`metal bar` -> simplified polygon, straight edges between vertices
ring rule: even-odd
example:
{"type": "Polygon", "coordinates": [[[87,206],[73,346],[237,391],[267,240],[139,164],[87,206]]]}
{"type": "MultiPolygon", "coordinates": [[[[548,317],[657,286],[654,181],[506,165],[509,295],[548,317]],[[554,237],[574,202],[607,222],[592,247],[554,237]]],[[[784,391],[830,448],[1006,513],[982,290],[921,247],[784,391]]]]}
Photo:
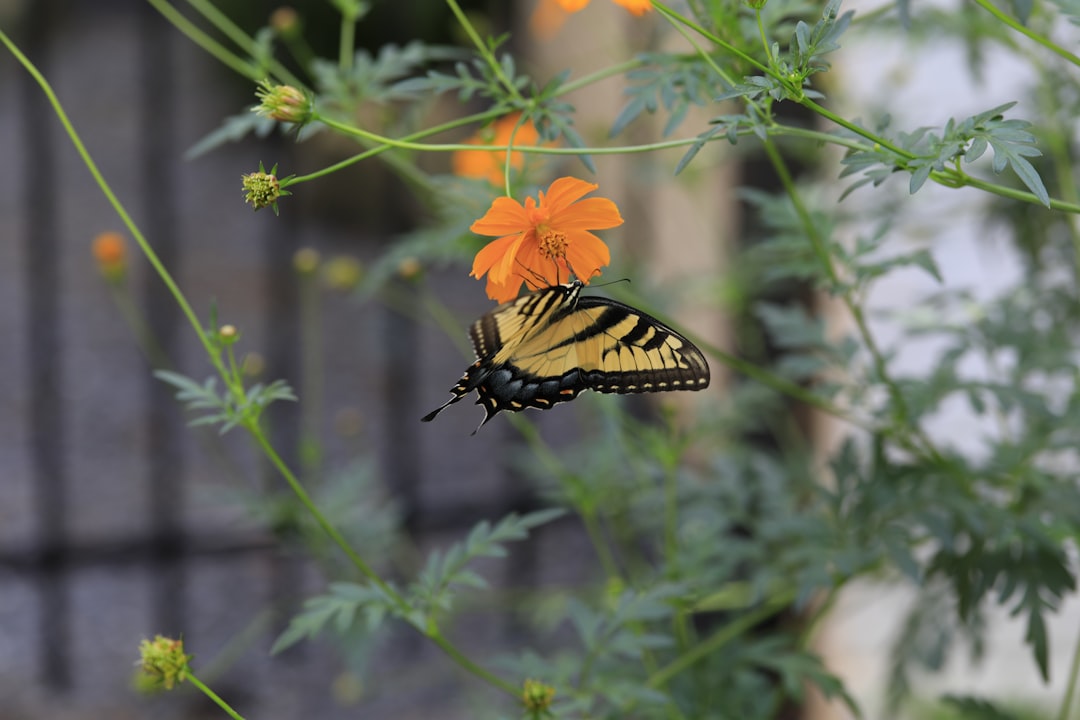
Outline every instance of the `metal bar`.
{"type": "MultiPolygon", "coordinates": [[[[41,667],[44,685],[54,690],[65,690],[71,687],[72,676],[68,654],[70,631],[70,601],[65,573],[67,516],[64,414],[62,404],[62,342],[60,334],[60,280],[54,139],[56,124],[44,95],[28,73],[19,73],[25,160],[22,172],[26,218],[25,276],[27,280],[30,472],[34,489],[35,514],[38,519],[36,564],[39,570],[41,667]]],[[[22,44],[28,56],[48,73],[49,61],[49,28],[55,13],[54,2],[45,0],[27,6],[22,44]]]]}
{"type": "MultiPolygon", "coordinates": [[[[181,253],[176,231],[177,207],[175,94],[177,81],[173,60],[173,30],[149,5],[141,2],[138,24],[141,73],[139,92],[139,158],[144,194],[141,200],[146,232],[165,267],[177,268],[181,253]]],[[[184,458],[180,439],[185,431],[180,413],[167,386],[147,372],[145,383],[146,445],[151,526],[149,544],[156,566],[153,578],[154,631],[177,636],[185,630],[183,606],[185,575],[183,563],[185,535],[182,525],[183,490],[182,485],[184,458]]],[[[148,272],[142,292],[148,324],[167,358],[176,360],[181,328],[181,312],[156,275],[148,272]]]]}

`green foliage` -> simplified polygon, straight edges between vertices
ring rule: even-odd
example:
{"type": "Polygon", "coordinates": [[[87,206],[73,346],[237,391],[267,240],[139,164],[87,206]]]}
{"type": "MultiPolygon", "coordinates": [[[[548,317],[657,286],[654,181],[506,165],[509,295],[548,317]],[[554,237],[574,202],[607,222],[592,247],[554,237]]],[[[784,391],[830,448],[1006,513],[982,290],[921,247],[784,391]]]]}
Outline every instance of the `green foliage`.
{"type": "Polygon", "coordinates": [[[485,580],[468,567],[473,560],[483,557],[502,557],[506,555],[504,543],[525,540],[531,529],[551,521],[565,513],[560,509],[549,509],[528,514],[524,516],[510,515],[494,525],[482,520],[470,532],[464,542],[452,545],[444,551],[437,549],[430,554],[416,581],[410,586],[408,594],[412,611],[410,619],[421,628],[432,618],[451,609],[456,592],[464,588],[484,589],[488,586],[485,580]]]}
{"type": "Polygon", "coordinates": [[[493,526],[484,520],[473,528],[463,542],[452,545],[445,551],[435,549],[404,597],[396,597],[376,583],[332,582],[327,593],[306,600],[303,611],[292,619],[289,626],[275,642],[272,652],[279,652],[304,639],[313,638],[328,628],[341,636],[359,629],[371,633],[379,628],[387,616],[399,616],[427,634],[441,616],[450,611],[455,597],[465,588],[482,589],[487,587],[486,581],[468,566],[475,560],[484,557],[502,557],[506,555],[505,543],[527,539],[530,530],[551,521],[564,514],[562,510],[550,509],[519,516],[511,514],[493,526]]]}
{"type": "Polygon", "coordinates": [[[994,151],[992,170],[998,174],[1010,166],[1017,176],[1044,205],[1049,205],[1049,196],[1044,184],[1027,157],[1036,157],[1042,154],[1035,146],[1036,140],[1029,130],[1032,124],[1023,120],[1005,120],[1002,114],[1017,103],[1011,101],[958,122],[950,118],[939,136],[926,126],[909,133],[901,132],[894,139],[897,146],[913,156],[909,159],[882,148],[865,151],[852,151],[843,160],[845,168],[840,177],[862,172],[865,176],[849,187],[847,193],[870,182],[877,186],[896,170],[910,171],[909,192],[914,195],[924,184],[932,172],[943,172],[950,163],[958,164],[961,158],[967,163],[973,163],[983,155],[988,147],[994,151]]]}
{"type": "Polygon", "coordinates": [[[193,426],[208,425],[220,425],[219,433],[223,434],[239,424],[248,422],[257,423],[262,412],[270,403],[281,400],[297,401],[296,397],[286,382],[279,380],[266,385],[257,383],[239,393],[228,390],[217,391],[217,377],[209,377],[201,385],[192,379],[171,371],[154,371],[155,376],[177,389],[176,398],[190,411],[206,411],[189,424],[193,426]]]}
{"type": "Polygon", "coordinates": [[[628,86],[624,92],[630,99],[615,119],[610,132],[611,137],[617,136],[644,112],[654,114],[661,106],[669,115],[662,131],[662,136],[667,137],[682,124],[691,105],[703,106],[721,92],[722,84],[706,63],[696,56],[685,57],[654,53],[645,53],[637,59],[645,66],[626,73],[628,86]]]}
{"type": "MultiPolygon", "coordinates": [[[[576,78],[569,70],[540,81],[507,48],[505,35],[483,38],[454,2],[449,3],[475,46],[471,51],[414,43],[358,52],[346,42],[363,4],[339,0],[346,22],[339,58],[299,60],[323,127],[361,140],[428,198],[432,222],[395,240],[371,265],[358,296],[369,301],[408,259],[433,268],[467,261],[480,244],[467,230],[493,200],[487,182],[427,175],[415,161],[431,135],[519,111],[545,141],[573,149],[588,169],[594,169],[566,93],[625,71],[625,104],[606,125],[617,136],[646,113],[665,115],[660,141],[641,143],[634,150],[685,147],[676,175],[698,160],[704,146],[724,140],[775,173],[775,187],[739,189],[748,222],[717,237],[746,236],[723,279],[698,278],[731,312],[731,354],[711,348],[712,359],[731,368],[731,385],[684,426],[671,415],[605,397],[575,402],[582,416],[577,443],[552,449],[526,419],[511,418],[529,448],[508,444],[507,458],[554,509],[477,524],[463,541],[432,551],[421,566],[396,567],[398,583],[386,582],[352,547],[398,564],[405,544],[394,509],[331,482],[299,505],[313,518],[301,535],[316,558],[333,542],[350,559],[347,568],[326,561],[327,591],[308,600],[275,645],[275,652],[306,638],[372,636],[394,620],[416,629],[469,672],[515,697],[523,679],[534,678],[556,690],[552,707],[529,710],[533,716],[619,718],[776,717],[803,703],[809,685],[861,712],[843,684],[814,651],[814,632],[844,588],[855,581],[887,581],[911,587],[915,596],[890,649],[888,713],[901,712],[919,690],[914,669],[939,672],[965,642],[976,660],[984,649],[991,610],[1002,609],[1023,622],[1030,661],[1046,680],[1052,671],[1048,621],[1077,586],[1075,546],[1080,520],[1080,386],[1075,353],[1080,343],[1080,237],[1075,228],[1075,118],[1080,116],[1080,60],[1051,41],[1056,22],[1076,22],[1076,3],[1014,3],[1015,18],[980,0],[955,11],[900,3],[856,17],[833,0],[824,7],[800,0],[772,0],[743,7],[721,0],[690,0],[686,18],[664,4],[654,16],[687,35],[694,52],[644,51],[614,70],[576,78]],[[822,77],[849,33],[872,35],[879,28],[917,44],[930,40],[962,46],[973,68],[981,68],[989,50],[1012,54],[1032,67],[1032,95],[972,115],[912,128],[894,128],[887,109],[866,123],[836,114],[845,88],[822,77]],[[515,649],[502,661],[513,682],[495,676],[459,651],[443,633],[467,599],[488,588],[480,558],[503,557],[507,545],[568,511],[590,544],[596,575],[574,587],[491,592],[491,604],[524,618],[538,607],[539,647],[515,649]],[[929,184],[940,189],[975,188],[997,203],[985,216],[1012,222],[1015,243],[1025,250],[1021,281],[994,296],[954,287],[931,242],[905,243],[897,235],[904,208],[929,184]],[[898,172],[908,175],[908,192],[895,207],[849,208],[823,187],[823,177],[855,178],[838,199],[858,188],[876,188],[898,172]],[[936,288],[892,313],[870,313],[867,301],[901,273],[929,276],[936,288]],[[459,121],[419,131],[434,96],[486,108],[459,121]],[[844,434],[826,456],[806,418],[808,405],[840,419],[844,434]],[[696,105],[715,108],[712,121],[673,140],[696,105]],[[897,370],[897,355],[928,353],[928,370],[912,375],[897,370]],[[966,409],[964,437],[939,432],[957,406],[966,409]],[[835,327],[821,319],[818,302],[828,299],[842,317],[835,327]],[[352,524],[370,533],[343,540],[333,528],[352,524]],[[888,347],[876,335],[878,320],[897,330],[888,347]],[[843,159],[816,151],[822,144],[844,149],[843,159]],[[379,128],[353,126],[357,117],[376,117],[379,128]],[[1038,123],[1004,116],[1015,108],[1038,123]]],[[[203,338],[219,376],[200,384],[175,373],[159,373],[203,423],[257,430],[260,413],[272,400],[296,398],[282,382],[245,388],[221,330],[203,338]]],[[[948,717],[1000,719],[1017,716],[983,697],[946,697],[948,717]]],[[[197,148],[271,129],[260,117],[233,117],[197,148]]],[[[243,60],[280,77],[273,34],[252,37],[243,60]]],[[[635,298],[635,306],[664,305],[673,298],[635,298]]]]}

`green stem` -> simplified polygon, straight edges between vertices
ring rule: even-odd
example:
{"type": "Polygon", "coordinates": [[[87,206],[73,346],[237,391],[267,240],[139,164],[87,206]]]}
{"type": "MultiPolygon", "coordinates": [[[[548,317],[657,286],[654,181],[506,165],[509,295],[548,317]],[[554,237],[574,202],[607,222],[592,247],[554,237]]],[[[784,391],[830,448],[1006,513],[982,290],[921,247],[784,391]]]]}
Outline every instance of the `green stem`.
{"type": "Polygon", "coordinates": [[[606,67],[566,83],[559,87],[555,97],[561,96],[581,88],[586,87],[609,77],[615,76],[644,65],[645,61],[639,58],[635,58],[630,60],[606,67]]]}
{"type": "MultiPolygon", "coordinates": [[[[452,152],[464,150],[477,151],[506,152],[508,145],[483,145],[456,143],[419,143],[404,139],[393,139],[314,113],[313,120],[320,122],[342,133],[392,148],[430,152],[452,152]]],[[[515,152],[551,155],[564,155],[573,156],[587,154],[608,155],[642,153],[691,145],[698,142],[697,138],[690,138],[630,146],[617,146],[601,148],[566,148],[535,146],[518,146],[513,148],[515,152]]]]}
{"type": "Polygon", "coordinates": [[[785,80],[772,69],[764,65],[751,56],[717,36],[713,34],[695,22],[676,12],[657,0],[653,0],[653,6],[664,16],[681,24],[693,30],[720,48],[733,55],[763,73],[769,75],[782,82],[785,80]]]}
{"type": "Polygon", "coordinates": [[[754,12],[759,35],[766,58],[768,58],[770,67],[774,62],[771,49],[767,39],[760,7],[755,7],[754,12]]]}
{"type": "Polygon", "coordinates": [[[712,635],[680,655],[672,662],[649,677],[646,683],[646,687],[654,689],[664,686],[679,674],[706,657],[789,605],[794,599],[794,593],[788,592],[737,618],[720,629],[712,635]]]}
{"type": "Polygon", "coordinates": [[[264,79],[264,73],[255,65],[241,58],[230,51],[192,23],[168,3],[163,0],[147,0],[151,5],[168,21],[178,30],[206,52],[237,73],[256,83],[264,79]]]}
{"type": "Polygon", "coordinates": [[[665,555],[669,563],[674,562],[678,547],[678,520],[679,516],[678,493],[678,478],[675,463],[665,462],[664,483],[664,537],[665,555]]]}
{"type": "MultiPolygon", "coordinates": [[[[534,425],[526,419],[513,415],[509,417],[516,430],[520,433],[535,456],[543,465],[550,475],[561,478],[570,474],[562,460],[544,441],[534,425]]],[[[605,539],[599,524],[595,509],[578,503],[573,503],[575,512],[580,515],[587,534],[607,577],[612,578],[622,578],[619,567],[605,539]]]]}
{"type": "Polygon", "coordinates": [[[1078,637],[1074,650],[1065,693],[1057,716],[1057,720],[1068,720],[1073,702],[1074,697],[1080,675],[1080,637],[1078,637]]]}
{"type": "Polygon", "coordinates": [[[455,0],[446,0],[447,4],[481,56],[491,69],[496,78],[500,81],[511,97],[519,101],[523,100],[517,88],[514,84],[513,79],[506,76],[500,63],[479,35],[458,4],[455,0]]]}
{"type": "Polygon", "coordinates": [[[953,171],[942,173],[935,171],[930,176],[935,182],[948,187],[961,187],[966,186],[979,189],[999,196],[1033,204],[1059,211],[1080,214],[1080,204],[1051,198],[1046,206],[1039,198],[1032,193],[988,182],[967,174],[953,171]]]}
{"type": "Polygon", "coordinates": [[[357,569],[404,613],[409,612],[409,607],[404,598],[385,582],[355,551],[315,504],[307,492],[270,443],[260,426],[251,422],[245,422],[244,426],[266,456],[286,481],[300,502],[311,515],[323,531],[343,552],[357,569]]]}
{"type": "Polygon", "coordinates": [[[236,712],[233,708],[206,685],[202,682],[188,669],[185,679],[189,681],[202,692],[232,718],[235,720],[245,720],[242,716],[236,712]]]}
{"type": "Polygon", "coordinates": [[[104,178],[70,121],[49,83],[30,61],[0,29],[0,40],[41,87],[61,124],[83,162],[108,201],[138,245],[152,267],[162,280],[192,327],[215,367],[223,378],[227,378],[227,373],[211,342],[201,326],[196,314],[165,267],[104,178]]]}
{"type": "Polygon", "coordinates": [[[289,53],[300,67],[310,76],[313,64],[316,59],[316,54],[305,38],[298,32],[291,32],[284,35],[280,36],[289,53]]]}
{"type": "MultiPolygon", "coordinates": [[[[283,179],[280,187],[284,189],[291,185],[320,178],[350,166],[365,159],[378,155],[392,149],[392,145],[382,144],[310,174],[283,179]]],[[[400,141],[413,141],[434,135],[476,122],[480,122],[504,115],[506,110],[498,108],[460,118],[399,138],[400,141]]]]}
{"type": "Polygon", "coordinates": [[[587,534],[608,579],[617,579],[622,577],[618,565],[605,539],[595,510],[591,508],[578,507],[574,509],[581,515],[587,534]]]}
{"type": "MultiPolygon", "coordinates": [[[[838,294],[845,307],[855,322],[860,337],[870,355],[876,375],[889,392],[898,426],[906,429],[909,436],[918,442],[929,457],[939,461],[943,459],[933,442],[917,423],[909,423],[909,410],[899,386],[889,373],[884,355],[868,326],[862,306],[856,302],[850,289],[843,289],[838,294]]],[[[779,178],[821,263],[832,286],[840,288],[839,278],[829,251],[801,197],[783,158],[771,140],[766,140],[763,144],[765,151],[779,178]]]]}
{"type": "Polygon", "coordinates": [[[895,145],[891,141],[847,120],[808,98],[804,97],[800,100],[800,104],[836,124],[866,139],[875,145],[888,150],[904,160],[913,160],[918,156],[895,145]]]}
{"type": "Polygon", "coordinates": [[[484,680],[515,698],[520,698],[520,689],[478,665],[460,652],[456,647],[445,638],[437,628],[431,628],[425,634],[461,667],[484,680]]]}
{"type": "Polygon", "coordinates": [[[343,10],[339,38],[339,70],[343,76],[351,72],[353,64],[353,60],[355,52],[355,28],[358,18],[353,14],[343,10]]]}
{"type": "Polygon", "coordinates": [[[1035,32],[1021,24],[1013,18],[1005,14],[987,0],[975,0],[976,4],[985,9],[997,19],[1015,31],[1027,37],[1046,49],[1063,58],[1075,66],[1080,67],[1080,57],[1062,48],[1043,36],[1035,32]]]}
{"type": "MultiPolygon", "coordinates": [[[[221,32],[251,57],[256,57],[259,49],[255,40],[210,2],[206,0],[187,0],[188,3],[221,32]]],[[[306,86],[281,63],[269,57],[265,68],[259,68],[261,75],[256,81],[264,79],[267,71],[271,72],[274,76],[282,82],[302,89],[306,86]]]]}
{"type": "Polygon", "coordinates": [[[315,271],[298,273],[299,288],[300,340],[300,362],[301,392],[305,402],[301,404],[299,448],[299,460],[303,481],[308,485],[322,478],[322,451],[319,428],[324,408],[322,348],[322,325],[321,300],[315,271]]]}

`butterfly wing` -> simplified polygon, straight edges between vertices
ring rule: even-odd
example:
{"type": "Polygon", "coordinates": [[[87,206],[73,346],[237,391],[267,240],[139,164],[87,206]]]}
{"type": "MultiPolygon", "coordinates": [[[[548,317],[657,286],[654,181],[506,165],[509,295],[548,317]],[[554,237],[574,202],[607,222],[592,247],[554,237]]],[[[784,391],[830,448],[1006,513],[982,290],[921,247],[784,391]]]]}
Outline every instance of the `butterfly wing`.
{"type": "Polygon", "coordinates": [[[524,375],[536,377],[556,377],[576,372],[579,379],[579,391],[586,389],[609,393],[637,393],[676,390],[698,390],[706,388],[710,381],[709,367],[702,352],[682,335],[644,312],[610,299],[597,297],[581,297],[573,310],[553,319],[543,333],[534,333],[510,351],[497,354],[493,360],[510,362],[524,375]]]}
{"type": "Polygon", "coordinates": [[[703,354],[689,340],[649,315],[617,301],[596,297],[579,297],[580,282],[546,288],[503,305],[477,320],[469,331],[478,358],[451,392],[455,397],[422,419],[429,422],[444,408],[476,389],[486,414],[481,426],[501,410],[518,411],[530,406],[542,409],[573,399],[584,389],[608,393],[635,393],[674,390],[699,390],[709,386],[710,372],[703,354]]]}
{"type": "Polygon", "coordinates": [[[505,367],[496,365],[492,358],[499,354],[512,354],[514,348],[545,330],[553,318],[559,317],[572,307],[580,291],[580,283],[551,286],[500,305],[474,322],[468,331],[477,359],[467,370],[455,386],[450,389],[453,397],[441,406],[422,418],[423,423],[431,421],[446,407],[459,401],[475,389],[481,397],[476,403],[483,404],[488,412],[481,426],[502,409],[521,410],[527,405],[513,406],[511,396],[515,394],[514,373],[505,367]],[[488,389],[495,389],[494,396],[488,389]],[[496,398],[507,398],[500,402],[496,398]]]}

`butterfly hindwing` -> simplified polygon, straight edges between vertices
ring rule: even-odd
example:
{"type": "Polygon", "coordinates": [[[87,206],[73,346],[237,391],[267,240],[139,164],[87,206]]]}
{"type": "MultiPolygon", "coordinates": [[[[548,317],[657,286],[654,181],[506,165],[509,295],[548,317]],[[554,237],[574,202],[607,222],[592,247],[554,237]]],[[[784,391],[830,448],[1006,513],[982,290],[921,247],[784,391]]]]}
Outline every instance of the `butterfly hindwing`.
{"type": "Polygon", "coordinates": [[[501,410],[518,411],[528,407],[544,409],[575,398],[583,389],[609,393],[630,393],[704,389],[710,382],[709,368],[703,354],[685,337],[643,312],[613,300],[597,297],[580,297],[581,282],[548,287],[503,304],[474,322],[469,332],[478,359],[451,390],[454,398],[422,419],[431,421],[442,409],[476,390],[487,413],[481,426],[501,410]]]}

